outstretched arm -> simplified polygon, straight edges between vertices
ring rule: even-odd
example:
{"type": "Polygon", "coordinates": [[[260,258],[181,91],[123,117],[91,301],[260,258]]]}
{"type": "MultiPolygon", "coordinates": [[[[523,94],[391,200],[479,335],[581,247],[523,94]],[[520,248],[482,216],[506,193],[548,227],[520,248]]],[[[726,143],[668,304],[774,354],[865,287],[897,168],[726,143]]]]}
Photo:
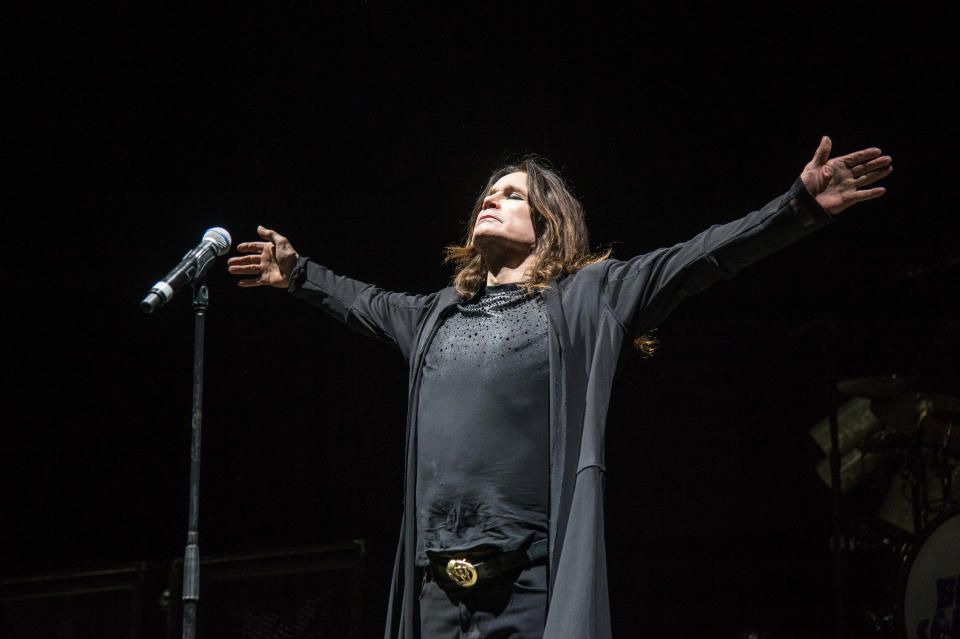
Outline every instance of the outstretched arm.
{"type": "Polygon", "coordinates": [[[240,287],[254,287],[267,286],[286,289],[293,295],[321,308],[327,313],[355,330],[378,338],[396,347],[407,357],[411,356],[418,327],[435,295],[422,296],[384,291],[372,285],[339,275],[305,257],[299,255],[287,238],[270,229],[260,226],[256,231],[264,241],[245,242],[238,245],[237,251],[249,254],[228,259],[228,273],[245,277],[237,282],[240,287]]]}
{"type": "Polygon", "coordinates": [[[824,136],[813,157],[789,191],[757,211],[727,224],[713,226],[691,240],[622,262],[610,261],[606,291],[608,302],[621,322],[641,332],[659,324],[681,300],[706,288],[717,280],[731,276],[750,264],[788,245],[831,221],[832,217],[856,203],[879,197],[886,192],[883,187],[865,188],[892,173],[892,160],[877,148],[870,148],[830,159],[832,145],[829,137],[824,136]]]}
{"type": "Polygon", "coordinates": [[[859,202],[882,196],[886,191],[884,187],[864,188],[889,175],[892,171],[892,158],[881,154],[881,149],[873,147],[835,158],[829,159],[832,148],[832,142],[829,137],[824,136],[812,159],[803,169],[800,178],[807,190],[825,210],[834,215],[859,202]]]}

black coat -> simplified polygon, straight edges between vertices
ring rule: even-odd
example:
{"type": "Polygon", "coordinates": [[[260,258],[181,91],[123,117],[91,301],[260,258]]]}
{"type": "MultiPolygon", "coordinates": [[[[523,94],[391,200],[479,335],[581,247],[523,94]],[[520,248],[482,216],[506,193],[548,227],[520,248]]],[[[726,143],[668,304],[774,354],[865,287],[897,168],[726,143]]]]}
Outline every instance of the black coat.
{"type": "MultiPolygon", "coordinates": [[[[709,228],[691,240],[627,260],[607,259],[552,281],[542,294],[549,319],[550,410],[549,599],[545,637],[552,639],[605,639],[611,636],[604,533],[603,491],[605,425],[616,365],[635,337],[660,324],[680,301],[828,223],[832,217],[819,206],[798,180],[785,194],[739,220],[709,228]]],[[[336,274],[304,257],[300,259],[291,277],[290,293],[317,305],[355,330],[377,337],[399,349],[410,365],[406,441],[405,506],[384,638],[415,639],[415,568],[416,418],[422,360],[444,315],[463,298],[451,287],[425,296],[390,292],[336,274]]]]}

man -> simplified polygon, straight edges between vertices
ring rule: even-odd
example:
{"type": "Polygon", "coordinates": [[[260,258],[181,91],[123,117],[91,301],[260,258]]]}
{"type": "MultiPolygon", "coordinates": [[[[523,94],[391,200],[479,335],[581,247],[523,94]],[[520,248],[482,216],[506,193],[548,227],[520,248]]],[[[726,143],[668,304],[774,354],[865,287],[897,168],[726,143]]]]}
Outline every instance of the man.
{"type": "Polygon", "coordinates": [[[409,362],[405,505],[385,637],[495,637],[606,638],[610,633],[603,526],[603,443],[607,407],[617,360],[634,339],[660,323],[681,300],[828,223],[832,216],[856,203],[883,195],[884,188],[865,188],[892,172],[891,159],[875,147],[830,160],[831,142],[826,136],[790,191],[740,220],[708,229],[690,241],[624,261],[590,253],[582,208],[555,173],[534,159],[495,171],[474,207],[464,243],[446,250],[457,267],[454,286],[426,296],[390,293],[338,275],[298,254],[288,240],[271,229],[257,228],[262,241],[239,244],[238,251],[251,254],[229,260],[230,273],[252,276],[239,285],[286,288],[354,328],[388,342],[400,350],[409,362]]]}

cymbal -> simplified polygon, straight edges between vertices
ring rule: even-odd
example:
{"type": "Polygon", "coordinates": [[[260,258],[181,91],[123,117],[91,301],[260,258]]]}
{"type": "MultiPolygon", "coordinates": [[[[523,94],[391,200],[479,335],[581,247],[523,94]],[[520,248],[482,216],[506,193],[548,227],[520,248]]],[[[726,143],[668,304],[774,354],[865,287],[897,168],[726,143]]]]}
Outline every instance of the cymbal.
{"type": "Polygon", "coordinates": [[[946,395],[940,395],[924,393],[918,393],[917,398],[922,408],[926,410],[928,415],[944,421],[949,421],[960,422],[960,399],[946,395]]]}
{"type": "Polygon", "coordinates": [[[954,450],[960,447],[960,399],[948,396],[917,393],[873,398],[870,404],[871,412],[884,424],[901,434],[912,436],[922,425],[923,429],[923,441],[930,444],[939,442],[954,450]]]}
{"type": "Polygon", "coordinates": [[[875,399],[913,393],[913,384],[910,379],[892,375],[890,376],[853,378],[837,382],[837,390],[844,394],[875,399]]]}

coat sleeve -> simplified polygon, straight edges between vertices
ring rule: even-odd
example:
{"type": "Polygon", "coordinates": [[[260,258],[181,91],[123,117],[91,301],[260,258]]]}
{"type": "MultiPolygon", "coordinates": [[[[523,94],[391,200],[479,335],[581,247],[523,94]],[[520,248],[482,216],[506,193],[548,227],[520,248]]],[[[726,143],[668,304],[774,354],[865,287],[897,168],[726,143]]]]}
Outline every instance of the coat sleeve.
{"type": "Polygon", "coordinates": [[[603,286],[603,295],[616,318],[631,332],[640,333],[658,325],[685,297],[698,293],[720,279],[730,277],[745,267],[831,222],[832,216],[820,207],[798,179],[786,193],[768,203],[764,207],[730,223],[712,226],[689,241],[665,248],[625,261],[611,260],[603,286]]]}
{"type": "Polygon", "coordinates": [[[350,328],[359,332],[379,339],[395,347],[408,359],[413,351],[420,321],[436,294],[426,295],[413,295],[405,293],[387,292],[372,285],[339,275],[305,257],[301,257],[291,274],[289,292],[294,296],[319,307],[329,315],[343,322],[350,328]]]}

